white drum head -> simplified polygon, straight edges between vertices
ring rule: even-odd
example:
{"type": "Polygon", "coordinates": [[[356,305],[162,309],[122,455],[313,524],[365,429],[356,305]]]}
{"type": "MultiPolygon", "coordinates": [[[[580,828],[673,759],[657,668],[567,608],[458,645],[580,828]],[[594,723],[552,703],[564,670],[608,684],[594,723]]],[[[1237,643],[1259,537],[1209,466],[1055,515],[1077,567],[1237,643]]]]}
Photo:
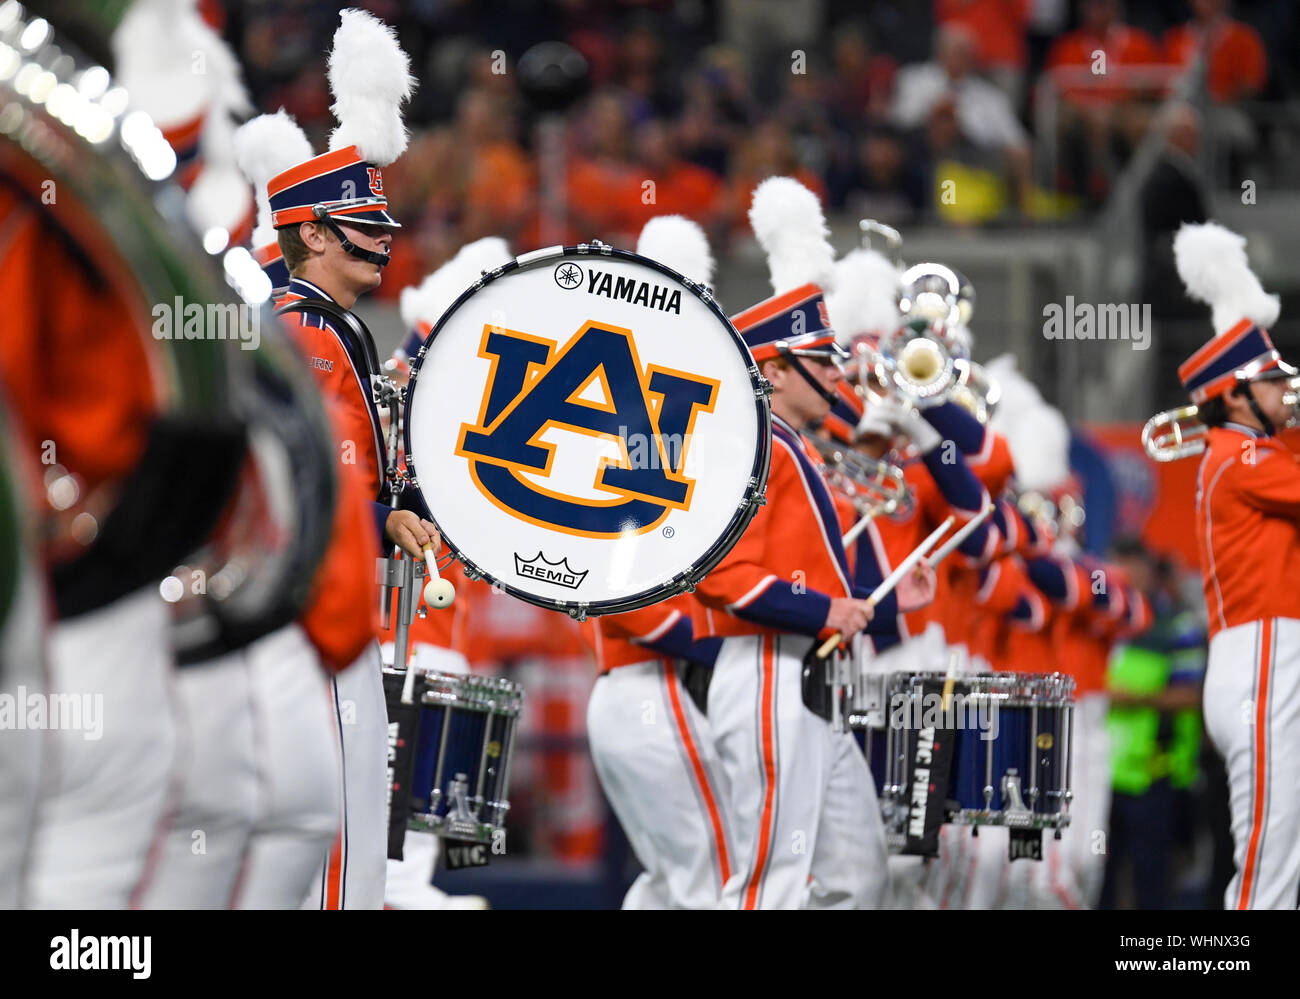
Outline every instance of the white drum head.
{"type": "Polygon", "coordinates": [[[587,245],[537,251],[512,261],[467,291],[444,315],[419,353],[408,390],[405,431],[408,466],[443,538],[472,575],[478,574],[527,601],[580,615],[618,612],[656,602],[688,588],[724,556],[752,517],[765,485],[770,444],[770,410],[752,359],[736,331],[708,294],[665,267],[632,253],[587,245]]]}

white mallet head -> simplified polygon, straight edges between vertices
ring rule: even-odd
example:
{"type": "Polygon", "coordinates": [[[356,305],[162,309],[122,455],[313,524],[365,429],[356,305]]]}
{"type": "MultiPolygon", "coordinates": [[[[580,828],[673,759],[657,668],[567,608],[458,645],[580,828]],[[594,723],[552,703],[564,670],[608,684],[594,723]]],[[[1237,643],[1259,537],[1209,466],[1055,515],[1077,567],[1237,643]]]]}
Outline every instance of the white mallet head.
{"type": "Polygon", "coordinates": [[[440,577],[436,562],[436,557],[431,547],[427,545],[424,549],[424,555],[429,577],[423,592],[424,599],[429,606],[435,608],[444,608],[452,604],[455,598],[455,589],[451,582],[440,577]]]}

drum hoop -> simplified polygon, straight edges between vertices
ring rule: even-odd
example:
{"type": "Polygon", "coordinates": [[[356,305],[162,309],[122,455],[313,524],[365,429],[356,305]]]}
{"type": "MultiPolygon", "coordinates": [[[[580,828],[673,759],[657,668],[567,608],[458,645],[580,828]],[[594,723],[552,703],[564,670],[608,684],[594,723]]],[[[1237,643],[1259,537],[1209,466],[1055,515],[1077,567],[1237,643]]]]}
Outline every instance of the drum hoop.
{"type": "Polygon", "coordinates": [[[411,371],[406,391],[403,442],[411,486],[419,490],[418,458],[412,452],[410,411],[422,366],[430,346],[461,306],[490,283],[510,273],[530,269],[573,255],[584,257],[610,257],[642,264],[677,281],[718,317],[744,361],[753,389],[759,444],[745,493],[726,529],[692,566],[658,587],[615,600],[585,602],[543,597],[528,593],[478,568],[443,530],[432,510],[428,511],[447,549],[464,567],[468,575],[485,581],[515,598],[545,609],[562,611],[578,619],[635,610],[689,591],[726,556],[754,517],[765,493],[771,454],[772,423],[770,402],[757,365],[730,319],[705,287],[659,262],[639,254],[598,243],[570,245],[557,245],[523,254],[490,271],[486,271],[451,304],[430,331],[411,363],[411,371]]]}

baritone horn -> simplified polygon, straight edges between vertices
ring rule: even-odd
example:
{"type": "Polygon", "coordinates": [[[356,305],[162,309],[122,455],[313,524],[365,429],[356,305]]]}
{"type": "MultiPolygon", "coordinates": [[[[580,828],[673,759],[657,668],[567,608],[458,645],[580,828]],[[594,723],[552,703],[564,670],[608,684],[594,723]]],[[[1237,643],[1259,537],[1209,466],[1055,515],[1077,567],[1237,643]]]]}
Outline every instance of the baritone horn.
{"type": "Polygon", "coordinates": [[[806,436],[826,463],[828,478],[832,486],[850,498],[860,517],[907,515],[913,510],[914,498],[905,480],[903,470],[894,463],[869,456],[820,434],[808,432],[806,436]]]}

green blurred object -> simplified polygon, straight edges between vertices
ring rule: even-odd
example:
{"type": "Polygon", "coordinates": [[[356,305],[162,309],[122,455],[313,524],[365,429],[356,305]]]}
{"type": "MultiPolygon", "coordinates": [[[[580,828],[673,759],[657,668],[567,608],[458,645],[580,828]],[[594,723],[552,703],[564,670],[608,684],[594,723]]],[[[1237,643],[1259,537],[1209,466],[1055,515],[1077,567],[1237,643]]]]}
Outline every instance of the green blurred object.
{"type": "MultiPolygon", "coordinates": [[[[1155,780],[1167,777],[1174,788],[1187,788],[1198,776],[1197,759],[1202,731],[1201,712],[1196,709],[1183,709],[1172,713],[1145,706],[1111,705],[1107,722],[1111,743],[1113,790],[1132,795],[1144,794],[1155,780]]],[[[1171,676],[1202,656],[1198,648],[1168,652],[1137,645],[1123,645],[1112,657],[1108,673],[1108,689],[1139,696],[1155,696],[1168,689],[1171,676]]]]}

